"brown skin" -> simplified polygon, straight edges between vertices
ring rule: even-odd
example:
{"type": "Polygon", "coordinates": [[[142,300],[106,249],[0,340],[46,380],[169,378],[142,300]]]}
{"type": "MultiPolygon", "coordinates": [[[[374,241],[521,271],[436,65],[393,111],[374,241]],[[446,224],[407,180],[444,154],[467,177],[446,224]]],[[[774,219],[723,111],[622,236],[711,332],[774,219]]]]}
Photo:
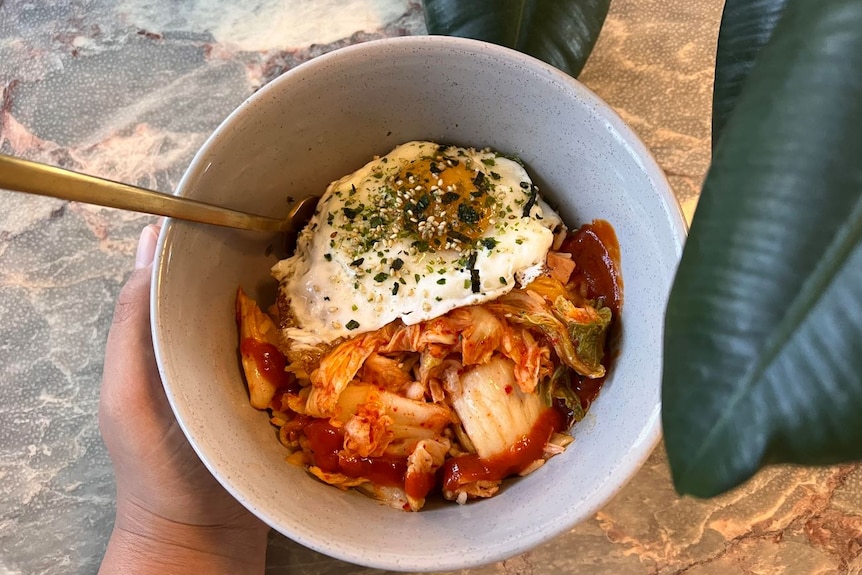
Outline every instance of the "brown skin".
{"type": "Polygon", "coordinates": [[[195,454],[176,421],[165,396],[157,369],[150,332],[149,297],[154,251],[159,228],[149,225],[142,233],[138,248],[135,270],[120,293],[107,343],[99,410],[99,426],[114,467],[117,489],[117,512],[114,527],[99,573],[148,574],[188,571],[202,573],[263,573],[265,564],[267,527],[235,501],[210,474],[195,454]]]}

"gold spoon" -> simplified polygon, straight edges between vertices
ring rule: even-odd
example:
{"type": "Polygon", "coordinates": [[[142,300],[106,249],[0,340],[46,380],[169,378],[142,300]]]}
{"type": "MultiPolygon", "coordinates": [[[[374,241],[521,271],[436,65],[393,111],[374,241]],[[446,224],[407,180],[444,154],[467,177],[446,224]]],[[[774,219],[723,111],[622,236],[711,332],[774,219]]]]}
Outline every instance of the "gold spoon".
{"type": "Polygon", "coordinates": [[[307,223],[313,213],[318,200],[318,196],[308,196],[294,203],[286,217],[282,219],[246,213],[198,201],[153,191],[44,164],[0,154],[0,188],[10,190],[121,209],[234,228],[257,231],[284,232],[289,247],[299,230],[307,223]]]}

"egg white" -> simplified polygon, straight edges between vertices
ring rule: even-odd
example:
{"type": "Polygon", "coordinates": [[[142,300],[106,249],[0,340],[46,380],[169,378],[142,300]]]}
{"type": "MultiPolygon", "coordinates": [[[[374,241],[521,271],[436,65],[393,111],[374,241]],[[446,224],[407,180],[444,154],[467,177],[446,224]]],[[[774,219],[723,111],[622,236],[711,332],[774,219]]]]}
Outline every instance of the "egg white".
{"type": "MultiPolygon", "coordinates": [[[[450,310],[495,299],[539,271],[563,221],[537,195],[529,175],[519,163],[488,150],[447,147],[431,142],[418,141],[401,145],[385,156],[375,159],[353,173],[331,184],[321,198],[317,211],[298,238],[295,255],[277,263],[271,270],[288,302],[297,327],[288,328],[287,335],[298,346],[319,344],[377,329],[398,318],[409,325],[440,316],[450,310]],[[462,165],[477,177],[490,198],[485,229],[473,228],[472,220],[457,222],[462,231],[479,233],[475,241],[448,241],[444,234],[428,241],[428,226],[446,226],[436,221],[428,222],[401,213],[405,206],[396,196],[398,187],[413,186],[401,178],[417,161],[443,157],[437,166],[462,165]],[[425,226],[425,235],[420,234],[415,225],[425,226]]],[[[432,173],[428,197],[437,202],[447,199],[444,188],[435,186],[436,172],[432,173]]]]}

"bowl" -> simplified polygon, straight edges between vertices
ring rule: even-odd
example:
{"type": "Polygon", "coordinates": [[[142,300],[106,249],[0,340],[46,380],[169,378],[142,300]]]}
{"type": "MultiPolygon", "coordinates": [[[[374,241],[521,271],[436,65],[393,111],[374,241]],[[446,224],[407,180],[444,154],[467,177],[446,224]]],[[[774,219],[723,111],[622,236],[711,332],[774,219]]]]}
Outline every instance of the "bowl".
{"type": "Polygon", "coordinates": [[[520,157],[547,199],[571,226],[600,218],[613,224],[620,242],[624,300],[618,360],[586,419],[574,427],[574,444],[528,477],[508,481],[497,497],[465,504],[433,505],[418,513],[400,512],[356,492],[343,492],[317,481],[300,468],[289,464],[265,413],[251,408],[239,365],[234,300],[238,285],[262,303],[274,299],[275,285],[269,274],[280,237],[169,220],[162,230],[154,270],[152,318],[154,344],[165,391],[182,429],[207,468],[235,498],[271,527],[302,545],[339,559],[375,568],[419,571],[460,569],[505,559],[555,537],[597,512],[635,473],[660,438],[660,383],[664,308],[685,236],[685,223],[669,184],[646,148],[612,109],[576,80],[529,56],[483,42],[445,37],[416,36],[363,43],[320,56],[280,76],[243,103],[216,130],[193,159],[176,192],[181,196],[276,217],[287,213],[290,199],[323,192],[328,184],[406,141],[424,139],[493,149],[520,157]]]}

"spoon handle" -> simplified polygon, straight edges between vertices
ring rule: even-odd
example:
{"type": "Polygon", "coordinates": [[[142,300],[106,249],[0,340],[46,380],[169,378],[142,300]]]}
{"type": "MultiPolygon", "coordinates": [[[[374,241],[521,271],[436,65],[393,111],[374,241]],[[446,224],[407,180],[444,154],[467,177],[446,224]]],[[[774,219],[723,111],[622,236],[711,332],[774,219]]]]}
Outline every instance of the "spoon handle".
{"type": "Polygon", "coordinates": [[[241,229],[263,231],[284,231],[290,221],[236,211],[189,199],[157,192],[48,165],[0,154],[0,188],[15,191],[127,210],[241,229]]]}

